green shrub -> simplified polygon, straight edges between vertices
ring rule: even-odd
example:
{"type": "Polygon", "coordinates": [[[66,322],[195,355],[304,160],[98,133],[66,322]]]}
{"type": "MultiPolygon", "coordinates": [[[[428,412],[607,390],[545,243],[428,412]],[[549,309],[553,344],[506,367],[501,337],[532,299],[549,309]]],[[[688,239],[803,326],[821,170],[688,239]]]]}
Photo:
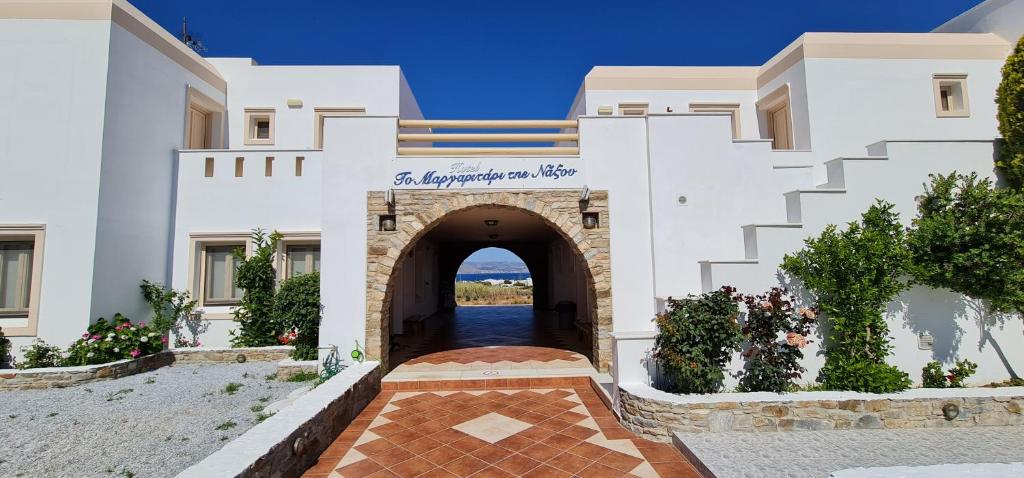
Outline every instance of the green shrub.
{"type": "Polygon", "coordinates": [[[655,342],[654,357],[671,383],[668,389],[684,393],[715,393],[722,389],[724,378],[724,369],[734,352],[739,351],[743,338],[737,319],[738,312],[737,297],[733,296],[735,289],[724,286],[721,290],[677,300],[669,298],[667,311],[655,318],[659,331],[655,342]]]}
{"type": "Polygon", "coordinates": [[[231,344],[236,347],[255,347],[277,345],[279,336],[285,329],[274,315],[274,305],[276,274],[274,267],[274,257],[281,235],[276,231],[268,235],[261,228],[252,231],[254,254],[246,259],[244,250],[236,250],[235,255],[239,264],[236,273],[236,285],[244,291],[238,307],[234,308],[234,319],[239,325],[238,329],[231,331],[231,344]]]}
{"type": "Polygon", "coordinates": [[[996,91],[997,115],[1000,133],[1005,142],[1000,150],[996,164],[1011,187],[1019,189],[1024,187],[1024,36],[1018,42],[1013,52],[1007,59],[1002,70],[1002,79],[996,91]]]}
{"type": "Polygon", "coordinates": [[[133,323],[118,312],[111,321],[101,318],[89,326],[85,333],[69,347],[66,363],[73,366],[105,363],[148,355],[162,351],[167,338],[154,328],[143,323],[133,323]]]}
{"type": "Polygon", "coordinates": [[[946,374],[943,374],[940,361],[930,361],[922,370],[922,379],[923,387],[928,388],[961,388],[965,387],[965,380],[974,374],[977,368],[977,364],[965,359],[956,362],[954,367],[949,370],[946,374]]]}
{"type": "Polygon", "coordinates": [[[283,281],[275,299],[275,309],[274,314],[279,322],[288,330],[294,332],[281,336],[278,341],[296,347],[290,356],[296,360],[314,360],[318,358],[319,331],[322,307],[320,299],[320,275],[318,271],[289,278],[283,281]]]}
{"type": "Polygon", "coordinates": [[[58,367],[64,364],[61,348],[57,346],[49,345],[41,339],[36,338],[30,345],[21,348],[23,359],[17,363],[17,368],[23,369],[58,367]]]}
{"type": "Polygon", "coordinates": [[[762,391],[780,393],[793,389],[795,385],[794,381],[800,378],[805,370],[800,364],[803,354],[801,350],[808,342],[806,337],[810,332],[810,326],[814,321],[816,314],[814,310],[794,307],[792,298],[779,288],[773,288],[764,295],[742,297],[747,309],[747,314],[741,331],[747,338],[749,345],[742,355],[746,362],[745,367],[741,374],[738,390],[743,392],[762,391]],[[786,338],[780,341],[780,336],[786,338]]]}
{"type": "Polygon", "coordinates": [[[180,336],[180,329],[183,323],[192,319],[194,311],[197,305],[197,301],[191,299],[189,292],[185,291],[179,291],[166,287],[162,284],[143,280],[140,286],[143,297],[153,310],[153,314],[149,324],[162,335],[167,336],[174,330],[176,336],[180,336]]]}
{"type": "Polygon", "coordinates": [[[979,180],[976,174],[961,175],[954,172],[948,176],[932,175],[930,185],[918,199],[918,213],[908,237],[908,245],[913,257],[913,276],[917,282],[938,288],[946,288],[986,302],[991,309],[1001,312],[1024,311],[1024,241],[1024,193],[1009,189],[995,189],[987,178],[979,180]]]}
{"type": "Polygon", "coordinates": [[[10,351],[11,344],[10,340],[5,337],[2,327],[0,327],[0,369],[5,368],[9,368],[11,360],[10,351]]]}
{"type": "Polygon", "coordinates": [[[880,393],[904,390],[912,384],[907,374],[885,363],[891,348],[888,337],[888,327],[883,316],[886,305],[908,286],[902,278],[909,268],[910,255],[906,247],[905,233],[891,204],[879,201],[862,215],[861,222],[850,222],[846,230],[840,231],[830,224],[819,237],[806,239],[804,249],[784,258],[782,269],[800,280],[817,299],[819,309],[827,321],[828,333],[825,344],[826,360],[818,379],[830,390],[849,390],[880,393]]]}
{"type": "Polygon", "coordinates": [[[930,361],[922,368],[922,386],[925,388],[946,388],[946,378],[942,369],[941,363],[937,361],[930,361]]]}

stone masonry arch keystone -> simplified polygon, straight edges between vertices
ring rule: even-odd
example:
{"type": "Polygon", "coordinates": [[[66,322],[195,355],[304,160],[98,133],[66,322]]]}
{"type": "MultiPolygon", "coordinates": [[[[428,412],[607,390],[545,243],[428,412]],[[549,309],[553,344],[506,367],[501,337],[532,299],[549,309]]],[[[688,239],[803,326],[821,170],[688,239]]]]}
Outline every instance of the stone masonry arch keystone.
{"type": "Polygon", "coordinates": [[[593,363],[600,371],[607,371],[611,356],[611,333],[612,327],[610,245],[607,191],[592,191],[588,201],[580,203],[578,190],[526,190],[481,192],[418,190],[399,190],[394,193],[394,206],[387,205],[384,191],[372,191],[367,193],[367,272],[366,295],[366,333],[365,348],[367,357],[387,365],[390,340],[390,304],[396,267],[417,241],[451,214],[478,207],[498,207],[516,209],[535,216],[558,233],[572,248],[578,259],[585,265],[591,306],[588,312],[593,329],[593,363]],[[379,226],[379,216],[394,214],[398,223],[395,231],[382,231],[379,226]],[[583,212],[598,214],[598,227],[589,230],[582,227],[583,212]]]}

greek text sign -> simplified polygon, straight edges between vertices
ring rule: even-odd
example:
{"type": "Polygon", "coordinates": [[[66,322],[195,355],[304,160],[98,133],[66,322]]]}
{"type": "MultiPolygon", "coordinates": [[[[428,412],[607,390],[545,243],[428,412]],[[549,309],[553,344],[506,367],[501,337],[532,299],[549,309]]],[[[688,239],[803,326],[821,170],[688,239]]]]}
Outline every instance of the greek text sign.
{"type": "Polygon", "coordinates": [[[521,158],[427,158],[407,158],[396,159],[391,185],[393,189],[558,189],[581,188],[585,184],[581,160],[577,158],[545,158],[541,157],[521,158]]]}

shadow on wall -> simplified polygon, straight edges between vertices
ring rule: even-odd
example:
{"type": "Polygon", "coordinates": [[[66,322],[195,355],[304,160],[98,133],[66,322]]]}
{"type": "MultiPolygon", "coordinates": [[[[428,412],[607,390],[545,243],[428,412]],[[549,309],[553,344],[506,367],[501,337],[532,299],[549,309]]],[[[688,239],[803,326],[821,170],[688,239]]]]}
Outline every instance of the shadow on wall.
{"type": "Polygon", "coordinates": [[[919,337],[925,333],[933,337],[932,358],[945,364],[952,364],[957,357],[964,331],[960,324],[968,320],[968,299],[962,295],[925,286],[913,286],[902,294],[897,300],[890,303],[887,309],[887,320],[902,315],[904,325],[919,337]]]}

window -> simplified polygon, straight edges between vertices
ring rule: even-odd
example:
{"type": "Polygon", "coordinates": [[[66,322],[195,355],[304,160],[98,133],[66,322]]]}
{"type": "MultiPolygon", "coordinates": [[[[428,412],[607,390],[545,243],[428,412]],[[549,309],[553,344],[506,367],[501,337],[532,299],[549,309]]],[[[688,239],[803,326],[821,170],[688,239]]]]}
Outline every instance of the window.
{"type": "MultiPolygon", "coordinates": [[[[241,263],[235,255],[235,251],[242,251],[247,258],[251,253],[251,236],[246,233],[201,233],[190,235],[190,259],[188,277],[188,289],[197,300],[199,307],[220,306],[232,306],[238,304],[243,292],[235,286],[236,271],[241,263]]],[[[205,312],[204,317],[211,319],[232,319],[230,313],[220,313],[215,310],[205,312]]]]}
{"type": "Polygon", "coordinates": [[[325,118],[333,117],[360,116],[367,114],[365,108],[361,107],[319,107],[314,109],[314,149],[322,149],[323,145],[323,136],[324,122],[325,118]]]}
{"type": "Polygon", "coordinates": [[[287,245],[285,248],[286,252],[285,269],[285,277],[292,277],[320,270],[320,244],[297,244],[295,245],[287,245]]]}
{"type": "Polygon", "coordinates": [[[627,116],[645,116],[648,112],[648,103],[619,103],[619,109],[620,115],[627,116]]]}
{"type": "Polygon", "coordinates": [[[184,145],[185,149],[209,149],[221,146],[221,125],[224,113],[224,107],[213,99],[190,87],[188,91],[184,145]]]}
{"type": "Polygon", "coordinates": [[[969,105],[966,80],[967,74],[937,74],[933,76],[933,88],[935,99],[936,117],[969,117],[969,105]]]}
{"type": "Polygon", "coordinates": [[[242,290],[235,285],[235,276],[239,262],[235,254],[235,250],[244,250],[245,243],[237,244],[209,245],[203,248],[202,297],[205,305],[235,305],[242,296],[242,290]]]}
{"type": "Polygon", "coordinates": [[[253,108],[249,108],[245,110],[245,123],[246,127],[245,142],[246,145],[274,145],[275,128],[274,124],[275,112],[273,109],[263,108],[259,109],[253,108]]]}
{"type": "Polygon", "coordinates": [[[739,111],[740,105],[737,103],[694,103],[689,106],[690,112],[702,112],[725,113],[729,113],[731,117],[732,127],[732,139],[740,139],[740,120],[739,111]]]}
{"type": "Polygon", "coordinates": [[[767,137],[772,139],[772,149],[777,150],[789,150],[794,149],[794,143],[792,127],[791,108],[789,89],[788,85],[784,85],[759,100],[757,106],[765,122],[763,131],[767,131],[767,137]]]}
{"type": "Polygon", "coordinates": [[[0,325],[7,336],[34,336],[36,332],[38,301],[41,283],[43,226],[0,226],[0,325]]]}
{"type": "Polygon", "coordinates": [[[33,241],[6,241],[0,241],[0,316],[24,316],[28,314],[31,289],[31,276],[34,245],[33,241]]]}

